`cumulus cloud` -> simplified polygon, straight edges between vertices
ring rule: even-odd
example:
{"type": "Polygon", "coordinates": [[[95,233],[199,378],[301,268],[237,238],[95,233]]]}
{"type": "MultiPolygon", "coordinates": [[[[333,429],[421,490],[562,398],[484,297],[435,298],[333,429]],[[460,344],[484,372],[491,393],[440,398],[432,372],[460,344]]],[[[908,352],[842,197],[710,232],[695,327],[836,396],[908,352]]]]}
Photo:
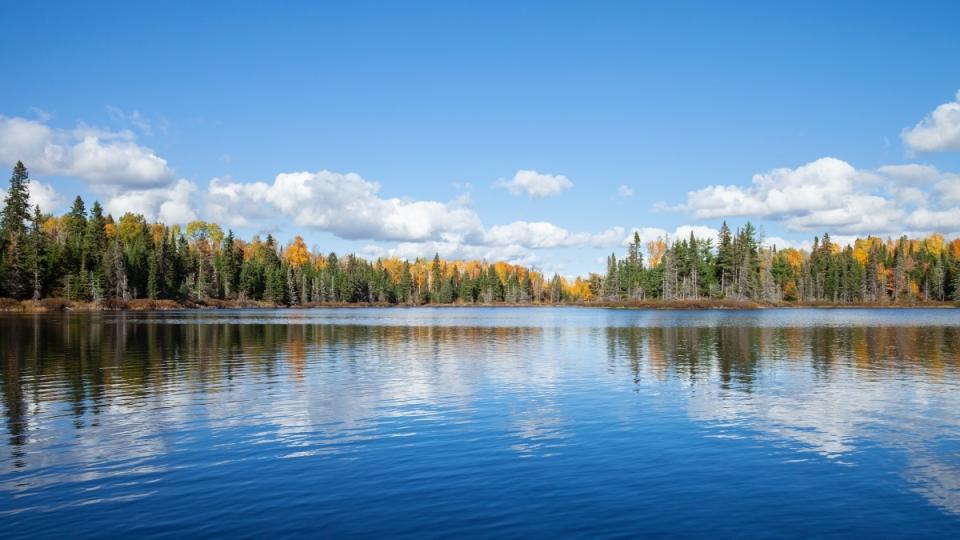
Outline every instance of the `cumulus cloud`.
{"type": "Polygon", "coordinates": [[[597,234],[587,233],[575,233],[548,222],[536,222],[516,221],[510,224],[492,226],[484,236],[484,244],[500,246],[518,245],[533,249],[583,246],[587,245],[598,246],[608,245],[614,243],[623,236],[624,229],[620,227],[615,227],[597,234]]]}
{"type": "Polygon", "coordinates": [[[257,227],[279,217],[291,220],[294,225],[325,231],[347,240],[367,239],[376,242],[396,242],[391,248],[371,243],[362,251],[370,256],[426,257],[438,253],[447,258],[474,258],[530,264],[538,260],[534,251],[544,249],[617,245],[624,235],[623,227],[615,227],[596,233],[574,232],[548,222],[515,221],[507,224],[485,227],[466,196],[447,202],[380,197],[380,184],[365,179],[354,173],[343,174],[327,171],[278,174],[272,182],[241,183],[228,178],[216,178],[210,182],[207,194],[207,213],[212,219],[233,227],[257,227]]]}
{"type": "Polygon", "coordinates": [[[614,244],[623,236],[623,229],[617,227],[598,233],[573,232],[548,222],[518,221],[486,229],[466,196],[447,202],[380,197],[380,184],[365,179],[354,173],[343,174],[327,171],[315,172],[281,173],[271,182],[240,183],[229,179],[215,179],[210,182],[207,197],[207,210],[211,217],[232,226],[252,226],[260,221],[274,218],[279,214],[292,220],[294,224],[330,232],[344,239],[364,239],[422,244],[432,242],[443,242],[449,245],[516,246],[532,249],[614,244]]]}
{"type": "MultiPolygon", "coordinates": [[[[614,227],[600,233],[575,233],[547,222],[518,222],[490,227],[480,240],[473,242],[449,241],[402,242],[390,247],[368,245],[363,250],[364,254],[374,257],[390,256],[407,259],[428,258],[436,254],[448,259],[475,259],[493,261],[501,261],[533,267],[543,265],[535,250],[558,248],[611,246],[619,243],[625,233],[623,227],[614,227]]],[[[550,272],[559,271],[559,267],[550,266],[550,272]]]]}
{"type": "Polygon", "coordinates": [[[960,175],[952,175],[952,177],[946,178],[938,182],[935,186],[935,188],[939,195],[941,202],[949,204],[960,204],[960,175]]]}
{"type": "Polygon", "coordinates": [[[268,185],[264,183],[238,183],[229,178],[215,178],[210,181],[208,188],[206,208],[209,218],[213,221],[232,227],[251,227],[256,223],[276,217],[278,211],[269,204],[264,204],[267,200],[268,185]]]}
{"type": "Polygon", "coordinates": [[[929,210],[925,208],[920,208],[911,214],[906,222],[911,228],[921,231],[960,231],[960,208],[952,208],[945,210],[929,210]]]}
{"type": "Polygon", "coordinates": [[[454,241],[450,242],[442,241],[429,241],[425,242],[402,242],[390,247],[385,247],[374,245],[368,245],[362,250],[365,255],[373,257],[394,257],[411,260],[418,258],[429,258],[437,254],[446,259],[455,260],[472,260],[503,261],[513,264],[518,264],[532,267],[539,263],[540,259],[535,252],[523,246],[515,244],[496,246],[477,244],[468,244],[454,241]]]}
{"type": "Polygon", "coordinates": [[[626,185],[620,185],[617,190],[617,196],[625,198],[631,197],[635,194],[632,188],[626,185]]]}
{"type": "Polygon", "coordinates": [[[960,150],[960,91],[958,91],[954,101],[942,104],[913,127],[904,129],[900,135],[904,143],[910,150],[928,152],[952,150],[960,150]]]}
{"type": "Polygon", "coordinates": [[[933,219],[930,212],[952,212],[950,205],[960,201],[960,175],[942,172],[929,165],[917,164],[889,165],[873,170],[861,170],[840,159],[826,157],[793,169],[782,168],[755,175],[750,185],[715,185],[689,192],[686,203],[675,208],[702,219],[737,217],[763,218],[784,223],[790,229],[800,231],[828,231],[832,234],[881,234],[902,232],[905,224],[927,224],[917,232],[937,230],[949,221],[933,219]]]}
{"type": "Polygon", "coordinates": [[[794,241],[788,240],[784,238],[776,236],[771,236],[762,238],[762,245],[769,248],[776,247],[777,249],[781,249],[797,247],[798,243],[794,241]]]}
{"type": "Polygon", "coordinates": [[[115,216],[119,216],[127,212],[141,214],[149,221],[159,221],[169,224],[185,224],[198,218],[196,213],[193,202],[197,188],[195,184],[184,179],[180,179],[172,185],[146,189],[118,190],[111,193],[104,193],[107,197],[104,206],[109,213],[115,216]]]}
{"type": "Polygon", "coordinates": [[[66,204],[66,200],[52,185],[41,182],[32,179],[29,185],[29,202],[31,206],[39,206],[42,212],[51,213],[58,211],[66,204]]]}
{"type": "MultiPolygon", "coordinates": [[[[47,213],[53,213],[63,208],[66,203],[66,199],[51,185],[32,179],[29,183],[29,192],[28,199],[31,212],[34,206],[39,206],[42,212],[47,213]]],[[[7,196],[7,190],[0,188],[0,207],[7,196]]]]}
{"type": "Polygon", "coordinates": [[[713,218],[733,216],[754,216],[779,218],[834,208],[843,200],[854,192],[856,185],[867,179],[864,175],[842,160],[827,157],[794,169],[782,168],[753,176],[752,185],[746,188],[734,185],[716,185],[688,193],[687,207],[697,218],[713,218]]]}
{"type": "Polygon", "coordinates": [[[418,201],[396,198],[383,198],[379,196],[380,184],[366,180],[354,173],[343,174],[327,171],[284,173],[277,175],[273,182],[238,183],[227,180],[212,180],[208,193],[208,210],[216,217],[234,216],[233,224],[243,225],[271,210],[291,219],[295,225],[328,231],[344,239],[370,239],[404,241],[422,241],[431,240],[460,241],[482,237],[482,226],[479,218],[470,205],[469,198],[463,197],[450,202],[418,201]]]}
{"type": "Polygon", "coordinates": [[[937,168],[926,164],[902,164],[898,165],[889,165],[878,167],[877,172],[891,179],[904,184],[921,185],[928,184],[941,178],[942,174],[937,168]]]}
{"type": "Polygon", "coordinates": [[[48,175],[72,176],[96,185],[122,186],[132,188],[156,187],[169,183],[175,176],[165,160],[157,155],[150,149],[136,143],[134,135],[130,131],[113,132],[96,129],[81,124],[72,129],[52,128],[40,120],[0,116],[0,162],[11,164],[22,160],[32,172],[48,175]]]}
{"type": "Polygon", "coordinates": [[[552,197],[572,188],[573,184],[566,176],[560,175],[541,174],[533,170],[518,170],[512,180],[500,180],[496,186],[506,188],[512,195],[521,195],[525,194],[532,199],[538,199],[552,197]]]}

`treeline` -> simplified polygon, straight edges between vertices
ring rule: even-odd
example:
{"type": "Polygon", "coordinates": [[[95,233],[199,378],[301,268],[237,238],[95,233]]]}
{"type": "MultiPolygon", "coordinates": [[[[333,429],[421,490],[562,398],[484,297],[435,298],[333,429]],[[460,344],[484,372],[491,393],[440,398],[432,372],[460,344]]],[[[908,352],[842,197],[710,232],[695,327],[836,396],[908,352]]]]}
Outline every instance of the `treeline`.
{"type": "Polygon", "coordinates": [[[601,291],[602,298],[613,301],[660,300],[697,300],[730,299],[774,303],[786,302],[852,304],[857,303],[876,304],[960,301],[960,238],[947,243],[942,235],[934,234],[922,239],[883,239],[873,236],[856,240],[852,245],[842,246],[831,241],[829,234],[814,238],[811,251],[763,246],[756,230],[749,222],[733,232],[724,221],[716,243],[711,239],[699,239],[692,235],[669,243],[662,238],[648,243],[649,265],[643,265],[640,237],[635,234],[625,257],[619,260],[614,253],[609,256],[607,274],[590,277],[591,290],[601,291]]]}
{"type": "Polygon", "coordinates": [[[438,258],[409,261],[383,257],[371,262],[355,255],[311,253],[300,236],[284,247],[271,236],[245,241],[211,223],[196,221],[184,227],[147,222],[142,216],[128,213],[115,220],[95,202],[89,210],[79,196],[68,213],[59,217],[41,213],[39,208],[28,208],[28,172],[21,162],[14,167],[0,225],[0,297],[19,299],[61,298],[71,301],[98,302],[111,299],[131,300],[140,298],[201,301],[208,300],[260,301],[286,305],[321,303],[385,303],[408,304],[443,303],[557,303],[590,296],[582,280],[570,282],[558,276],[546,281],[540,272],[503,262],[467,261],[445,261],[438,258]]]}
{"type": "Polygon", "coordinates": [[[212,223],[196,221],[182,227],[147,222],[142,216],[128,213],[115,220],[95,201],[90,208],[77,196],[69,212],[58,217],[28,206],[28,171],[19,161],[14,169],[0,219],[0,297],[19,299],[61,298],[73,302],[148,299],[183,301],[257,301],[285,305],[336,303],[446,304],[453,303],[535,303],[712,300],[728,299],[773,302],[891,303],[960,300],[960,239],[947,244],[939,234],[922,240],[885,240],[869,237],[843,249],[830,241],[828,234],[816,239],[811,252],[763,247],[751,223],[733,232],[724,224],[717,242],[692,237],[670,242],[663,238],[643,245],[636,233],[624,257],[609,256],[607,272],[570,281],[558,275],[548,278],[536,270],[501,262],[416,259],[379,258],[373,262],[354,255],[339,256],[310,251],[299,236],[283,247],[271,236],[246,241],[212,223]]]}

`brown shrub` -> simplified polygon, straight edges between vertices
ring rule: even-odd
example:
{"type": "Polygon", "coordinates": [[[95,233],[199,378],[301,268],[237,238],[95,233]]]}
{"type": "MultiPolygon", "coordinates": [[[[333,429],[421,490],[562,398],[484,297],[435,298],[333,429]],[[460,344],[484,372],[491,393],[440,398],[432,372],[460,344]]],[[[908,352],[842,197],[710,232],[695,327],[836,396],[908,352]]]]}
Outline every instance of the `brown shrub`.
{"type": "Polygon", "coordinates": [[[14,299],[8,298],[0,298],[0,311],[23,311],[24,307],[20,302],[14,299]]]}
{"type": "Polygon", "coordinates": [[[104,299],[100,304],[100,308],[106,310],[122,310],[128,308],[128,303],[122,299],[114,298],[104,299]]]}
{"type": "Polygon", "coordinates": [[[46,311],[58,311],[66,309],[70,303],[66,299],[57,297],[58,298],[46,298],[42,299],[37,302],[39,309],[46,311]]]}
{"type": "Polygon", "coordinates": [[[127,308],[131,310],[137,310],[141,311],[148,310],[165,310],[178,309],[182,307],[179,303],[173,300],[163,299],[134,299],[127,302],[127,308]]]}

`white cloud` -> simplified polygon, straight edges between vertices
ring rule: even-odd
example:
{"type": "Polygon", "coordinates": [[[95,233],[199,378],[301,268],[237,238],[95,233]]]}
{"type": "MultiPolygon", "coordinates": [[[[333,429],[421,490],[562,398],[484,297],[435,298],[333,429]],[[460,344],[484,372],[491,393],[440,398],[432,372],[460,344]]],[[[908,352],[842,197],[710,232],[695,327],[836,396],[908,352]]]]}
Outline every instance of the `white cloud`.
{"type": "Polygon", "coordinates": [[[363,239],[400,242],[396,250],[419,253],[442,248],[448,253],[480,253],[485,256],[493,254],[491,248],[505,249],[519,258],[519,250],[616,244],[623,235],[623,228],[615,227],[599,233],[572,232],[548,222],[531,222],[521,221],[485,228],[467,196],[449,202],[427,201],[379,197],[380,186],[353,173],[343,174],[328,171],[278,174],[272,184],[263,182],[241,183],[226,179],[215,179],[210,182],[207,197],[207,211],[211,218],[234,227],[249,227],[279,215],[291,219],[295,224],[329,232],[348,240],[363,239]]]}
{"type": "MultiPolygon", "coordinates": [[[[409,259],[428,258],[438,253],[441,257],[449,259],[474,259],[492,261],[502,261],[528,266],[541,265],[542,261],[535,251],[543,249],[582,247],[591,246],[595,247],[616,245],[624,235],[624,228],[614,227],[600,233],[575,233],[547,222],[526,222],[518,221],[507,225],[493,226],[484,235],[482,239],[476,242],[467,242],[456,240],[446,241],[402,242],[390,247],[368,245],[363,250],[364,254],[374,257],[388,256],[409,259]]],[[[551,266],[551,273],[558,268],[551,266]]]]}
{"type": "Polygon", "coordinates": [[[173,172],[168,166],[166,161],[151,150],[136,143],[133,134],[127,131],[112,132],[95,129],[81,124],[70,130],[51,128],[41,121],[15,117],[11,118],[0,116],[0,162],[12,164],[20,160],[34,173],[77,177],[95,185],[109,185],[133,188],[156,187],[170,182],[173,178],[173,172]]]}
{"type": "Polygon", "coordinates": [[[505,187],[512,195],[521,195],[525,193],[530,199],[538,199],[552,197],[572,188],[573,184],[566,176],[560,175],[541,174],[533,170],[518,170],[511,181],[502,180],[497,183],[497,187],[505,187]]]}
{"type": "Polygon", "coordinates": [[[941,178],[942,173],[933,166],[924,164],[903,164],[899,165],[890,165],[879,167],[877,172],[893,180],[906,184],[922,185],[931,183],[941,178]]]}
{"type": "Polygon", "coordinates": [[[936,190],[940,193],[941,201],[947,203],[960,203],[960,178],[956,178],[954,179],[947,179],[937,183],[936,190]]]}
{"type": "Polygon", "coordinates": [[[107,211],[117,218],[127,212],[141,214],[149,221],[158,221],[168,224],[184,224],[197,219],[193,201],[197,189],[194,183],[181,179],[170,186],[143,189],[119,190],[107,194],[107,199],[104,205],[107,211]]]}
{"type": "Polygon", "coordinates": [[[41,182],[35,180],[31,180],[29,186],[29,200],[31,207],[38,205],[43,213],[53,213],[61,209],[66,204],[66,199],[51,185],[41,182]]]}
{"type": "Polygon", "coordinates": [[[484,237],[484,244],[500,246],[518,245],[533,249],[563,247],[569,247],[589,245],[600,246],[614,244],[623,236],[624,229],[618,226],[597,234],[585,233],[575,233],[547,222],[536,222],[516,221],[506,225],[495,225],[488,230],[484,237]]]}
{"type": "Polygon", "coordinates": [[[261,182],[255,183],[241,183],[235,182],[229,178],[215,178],[209,182],[206,208],[209,219],[230,227],[251,227],[257,222],[270,219],[276,217],[278,211],[269,204],[264,204],[270,187],[266,184],[261,182]]]}
{"type": "Polygon", "coordinates": [[[379,195],[380,185],[352,173],[344,174],[327,171],[278,174],[273,182],[240,183],[228,178],[216,178],[210,182],[207,195],[207,213],[211,219],[233,227],[257,227],[270,220],[290,220],[295,225],[325,231],[347,240],[367,239],[376,242],[397,242],[392,247],[372,243],[361,250],[368,256],[395,256],[404,258],[431,257],[437,252],[446,258],[461,258],[499,260],[528,265],[539,261],[536,250],[563,248],[616,245],[624,235],[624,228],[614,227],[598,233],[574,232],[548,222],[517,221],[485,228],[466,195],[449,202],[396,198],[384,198],[379,195]]]}
{"type": "MultiPolygon", "coordinates": [[[[65,204],[66,200],[54,187],[48,184],[31,179],[28,186],[29,193],[28,198],[31,214],[33,210],[34,206],[39,206],[43,213],[54,213],[63,208],[65,204]]],[[[0,208],[6,199],[8,192],[4,189],[0,188],[0,208]]]]}
{"type": "Polygon", "coordinates": [[[958,91],[954,101],[940,105],[929,115],[923,119],[912,128],[905,128],[901,134],[902,140],[910,150],[926,152],[952,150],[960,150],[960,91],[958,91]]]}
{"type": "Polygon", "coordinates": [[[844,233],[856,233],[886,232],[896,229],[906,213],[895,201],[879,196],[858,193],[845,197],[843,206],[811,211],[800,216],[794,217],[787,221],[789,227],[796,230],[818,231],[823,230],[844,233]]]}
{"type": "Polygon", "coordinates": [[[246,184],[214,179],[208,193],[208,208],[215,217],[222,217],[226,214],[236,216],[232,223],[242,225],[272,209],[291,219],[295,225],[328,231],[344,239],[366,239],[408,241],[443,240],[448,242],[482,238],[482,226],[467,197],[448,202],[418,201],[396,198],[381,198],[378,194],[380,187],[378,183],[368,181],[354,173],[341,174],[328,171],[315,172],[279,173],[272,184],[260,182],[246,184]]]}
{"type": "Polygon", "coordinates": [[[906,222],[912,228],[922,231],[960,231],[960,207],[957,207],[944,210],[929,210],[925,208],[918,209],[910,215],[906,222]]]}
{"type": "Polygon", "coordinates": [[[764,238],[763,239],[762,244],[767,247],[775,247],[779,250],[780,249],[790,248],[795,247],[795,242],[776,236],[769,236],[764,238]]]}
{"type": "Polygon", "coordinates": [[[635,194],[632,188],[626,185],[620,185],[617,190],[617,196],[625,198],[631,197],[635,194]]]}
{"type": "Polygon", "coordinates": [[[750,216],[782,218],[814,211],[836,208],[840,202],[853,193],[857,184],[867,179],[864,175],[842,160],[827,157],[819,159],[795,169],[783,168],[773,170],[763,174],[754,175],[751,186],[744,188],[733,185],[716,185],[688,193],[687,209],[699,218],[712,218],[738,216],[750,216]]]}
{"type": "Polygon", "coordinates": [[[419,258],[430,258],[438,253],[443,259],[456,260],[486,260],[491,262],[500,261],[527,266],[535,266],[539,261],[539,257],[532,251],[526,247],[514,244],[497,246],[492,246],[440,241],[429,241],[427,242],[403,242],[388,248],[375,245],[368,245],[363,250],[364,254],[373,257],[395,257],[403,259],[412,260],[419,258]]]}
{"type": "Polygon", "coordinates": [[[960,175],[942,172],[929,165],[918,164],[888,165],[872,171],[856,169],[847,162],[834,158],[822,158],[794,169],[782,168],[755,175],[750,186],[714,185],[688,193],[686,203],[675,208],[702,219],[734,217],[754,217],[782,222],[790,229],[800,231],[828,231],[832,234],[885,234],[902,232],[904,223],[931,224],[938,223],[920,210],[946,211],[945,206],[960,200],[960,175]]]}

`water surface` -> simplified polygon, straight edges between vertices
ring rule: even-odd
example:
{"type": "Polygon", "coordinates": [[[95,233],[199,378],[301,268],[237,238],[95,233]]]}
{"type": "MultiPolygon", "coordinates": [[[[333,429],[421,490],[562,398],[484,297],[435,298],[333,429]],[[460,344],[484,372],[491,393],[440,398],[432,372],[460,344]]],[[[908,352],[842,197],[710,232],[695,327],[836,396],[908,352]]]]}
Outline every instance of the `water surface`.
{"type": "Polygon", "coordinates": [[[4,537],[241,537],[286,536],[363,537],[575,536],[592,538],[655,535],[682,537],[752,536],[939,537],[960,536],[960,312],[949,310],[636,311],[568,308],[345,309],[0,316],[0,382],[4,419],[0,432],[0,525],[4,537]]]}

